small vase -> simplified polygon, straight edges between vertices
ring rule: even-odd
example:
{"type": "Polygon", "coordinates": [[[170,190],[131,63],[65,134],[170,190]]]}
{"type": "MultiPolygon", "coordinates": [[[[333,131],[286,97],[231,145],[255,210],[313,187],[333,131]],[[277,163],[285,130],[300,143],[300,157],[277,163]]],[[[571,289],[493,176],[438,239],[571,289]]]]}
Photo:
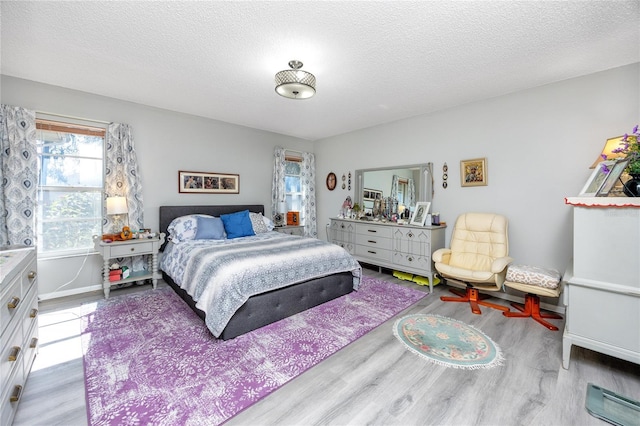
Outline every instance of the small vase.
{"type": "Polygon", "coordinates": [[[624,194],[629,197],[640,197],[640,174],[632,174],[630,179],[624,184],[623,189],[624,194]]]}

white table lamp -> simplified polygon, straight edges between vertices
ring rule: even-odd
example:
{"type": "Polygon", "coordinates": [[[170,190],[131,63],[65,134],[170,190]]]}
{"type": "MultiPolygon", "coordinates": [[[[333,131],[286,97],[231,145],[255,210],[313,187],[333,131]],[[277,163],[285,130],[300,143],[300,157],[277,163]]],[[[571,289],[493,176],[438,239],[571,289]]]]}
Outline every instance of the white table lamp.
{"type": "Polygon", "coordinates": [[[112,197],[107,197],[106,204],[107,210],[107,214],[115,216],[114,219],[114,226],[115,232],[121,231],[123,227],[122,224],[121,215],[125,215],[127,219],[126,223],[128,224],[128,212],[126,198],[122,196],[116,196],[112,197]]]}

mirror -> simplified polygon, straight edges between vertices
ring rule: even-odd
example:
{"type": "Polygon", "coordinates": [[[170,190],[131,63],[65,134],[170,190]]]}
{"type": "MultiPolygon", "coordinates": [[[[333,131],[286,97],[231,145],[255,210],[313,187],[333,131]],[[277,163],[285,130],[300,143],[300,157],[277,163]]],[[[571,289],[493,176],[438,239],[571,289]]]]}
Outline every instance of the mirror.
{"type": "Polygon", "coordinates": [[[367,215],[373,215],[373,210],[376,204],[374,200],[394,196],[398,200],[398,204],[404,206],[408,210],[415,206],[415,202],[432,200],[433,179],[432,171],[433,167],[432,163],[355,170],[355,198],[354,203],[358,203],[364,210],[367,215]],[[396,182],[397,188],[396,194],[391,194],[394,179],[394,175],[398,177],[396,182]]]}

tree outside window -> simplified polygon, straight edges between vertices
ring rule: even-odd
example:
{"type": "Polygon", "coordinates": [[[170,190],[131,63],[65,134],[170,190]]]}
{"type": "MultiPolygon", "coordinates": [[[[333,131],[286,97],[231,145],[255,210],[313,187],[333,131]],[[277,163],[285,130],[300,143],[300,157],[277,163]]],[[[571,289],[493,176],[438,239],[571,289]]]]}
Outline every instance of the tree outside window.
{"type": "Polygon", "coordinates": [[[43,254],[58,254],[85,251],[93,247],[93,235],[101,235],[103,185],[104,129],[90,127],[67,123],[37,120],[37,150],[39,161],[39,167],[37,223],[38,251],[43,254]]]}

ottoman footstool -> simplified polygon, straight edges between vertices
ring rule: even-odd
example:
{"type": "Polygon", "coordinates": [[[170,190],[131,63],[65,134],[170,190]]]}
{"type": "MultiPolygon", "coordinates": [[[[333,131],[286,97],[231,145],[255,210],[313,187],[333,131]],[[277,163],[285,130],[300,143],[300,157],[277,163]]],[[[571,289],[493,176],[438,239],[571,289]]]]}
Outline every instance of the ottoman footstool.
{"type": "Polygon", "coordinates": [[[525,265],[509,265],[504,284],[506,286],[526,293],[525,298],[525,304],[511,303],[513,307],[521,312],[502,312],[505,317],[530,317],[550,330],[557,331],[559,328],[544,319],[562,319],[563,317],[558,314],[550,312],[544,312],[540,310],[540,296],[559,297],[562,290],[562,279],[561,275],[558,271],[551,269],[547,269],[525,265]]]}

